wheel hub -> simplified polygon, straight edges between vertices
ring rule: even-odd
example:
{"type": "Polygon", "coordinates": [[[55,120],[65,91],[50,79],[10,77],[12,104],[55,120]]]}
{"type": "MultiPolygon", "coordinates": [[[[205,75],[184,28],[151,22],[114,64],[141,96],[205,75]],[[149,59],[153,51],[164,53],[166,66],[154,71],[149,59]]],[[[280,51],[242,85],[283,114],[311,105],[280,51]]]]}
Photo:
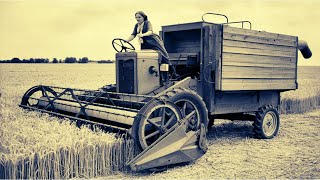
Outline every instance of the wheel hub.
{"type": "Polygon", "coordinates": [[[179,108],[181,112],[183,118],[190,114],[195,112],[195,114],[191,117],[188,120],[188,130],[190,130],[194,131],[199,129],[200,125],[200,115],[196,106],[193,102],[190,101],[185,99],[182,99],[178,101],[177,100],[176,104],[179,108]]]}
{"type": "Polygon", "coordinates": [[[160,126],[160,133],[163,134],[167,132],[167,128],[164,126],[160,126]]]}
{"type": "Polygon", "coordinates": [[[277,120],[276,115],[272,112],[271,111],[267,113],[264,118],[263,125],[263,129],[266,135],[271,136],[276,130],[276,126],[277,120]]]}

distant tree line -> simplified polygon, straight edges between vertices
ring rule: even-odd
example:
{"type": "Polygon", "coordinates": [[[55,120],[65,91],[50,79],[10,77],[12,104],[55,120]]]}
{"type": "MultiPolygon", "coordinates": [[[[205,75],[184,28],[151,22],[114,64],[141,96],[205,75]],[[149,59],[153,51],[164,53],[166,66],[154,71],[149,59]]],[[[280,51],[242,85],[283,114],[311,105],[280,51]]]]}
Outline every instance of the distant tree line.
{"type": "Polygon", "coordinates": [[[0,60],[0,63],[49,63],[49,59],[47,58],[35,58],[25,59],[19,60],[21,59],[15,57],[15,58],[10,59],[12,60],[0,60]]]}
{"type": "Polygon", "coordinates": [[[114,63],[114,61],[112,60],[100,60],[96,62],[100,63],[114,63]]]}
{"type": "Polygon", "coordinates": [[[94,61],[88,59],[90,58],[86,57],[80,58],[78,59],[74,57],[66,57],[64,60],[55,58],[50,62],[51,61],[47,58],[38,58],[22,59],[22,60],[16,57],[9,60],[0,60],[0,63],[52,63],[86,63],[90,62],[107,63],[114,63],[114,61],[112,60],[102,60],[94,61]]]}

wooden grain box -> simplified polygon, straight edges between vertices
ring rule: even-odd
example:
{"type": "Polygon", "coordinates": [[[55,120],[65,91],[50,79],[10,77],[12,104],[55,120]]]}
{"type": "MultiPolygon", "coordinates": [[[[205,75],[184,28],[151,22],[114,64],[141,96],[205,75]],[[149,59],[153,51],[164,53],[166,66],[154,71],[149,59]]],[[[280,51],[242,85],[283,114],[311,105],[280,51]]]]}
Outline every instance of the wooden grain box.
{"type": "MultiPolygon", "coordinates": [[[[261,31],[238,28],[223,25],[221,29],[222,32],[220,38],[216,40],[221,42],[221,57],[216,69],[218,75],[217,77],[216,90],[228,91],[232,90],[289,90],[297,88],[297,51],[298,37],[261,31]]],[[[217,29],[214,33],[221,33],[217,29]]]]}

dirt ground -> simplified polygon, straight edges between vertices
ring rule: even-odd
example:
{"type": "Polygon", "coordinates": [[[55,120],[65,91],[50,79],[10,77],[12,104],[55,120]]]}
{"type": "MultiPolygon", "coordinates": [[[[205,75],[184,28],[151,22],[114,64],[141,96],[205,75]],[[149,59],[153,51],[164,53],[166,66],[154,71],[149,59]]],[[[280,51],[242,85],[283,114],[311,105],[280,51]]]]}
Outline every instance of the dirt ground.
{"type": "Polygon", "coordinates": [[[153,173],[139,173],[135,174],[129,173],[120,173],[102,178],[143,179],[215,179],[219,178],[244,179],[272,179],[276,178],[305,179],[320,179],[320,110],[318,110],[304,114],[281,115],[281,127],[278,136],[271,140],[260,140],[253,137],[251,122],[217,120],[214,127],[208,133],[209,150],[204,156],[197,161],[188,165],[172,168],[163,172],[153,173]]]}

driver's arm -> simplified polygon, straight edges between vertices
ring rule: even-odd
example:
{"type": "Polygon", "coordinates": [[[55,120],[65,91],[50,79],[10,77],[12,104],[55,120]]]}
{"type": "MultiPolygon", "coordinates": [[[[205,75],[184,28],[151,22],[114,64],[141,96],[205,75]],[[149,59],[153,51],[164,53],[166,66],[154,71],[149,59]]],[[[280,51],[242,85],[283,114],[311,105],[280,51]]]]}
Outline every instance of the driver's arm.
{"type": "Polygon", "coordinates": [[[135,38],[137,34],[137,29],[138,25],[137,23],[134,27],[134,29],[132,33],[126,40],[126,41],[130,42],[131,41],[135,38]]]}
{"type": "Polygon", "coordinates": [[[135,37],[134,35],[131,35],[125,40],[129,42],[133,40],[135,37]]]}
{"type": "Polygon", "coordinates": [[[144,36],[149,36],[153,34],[153,29],[152,25],[150,21],[147,21],[147,32],[142,34],[142,38],[144,36]]]}
{"type": "Polygon", "coordinates": [[[142,34],[142,38],[144,36],[149,36],[153,34],[153,31],[147,31],[147,32],[142,34]]]}

